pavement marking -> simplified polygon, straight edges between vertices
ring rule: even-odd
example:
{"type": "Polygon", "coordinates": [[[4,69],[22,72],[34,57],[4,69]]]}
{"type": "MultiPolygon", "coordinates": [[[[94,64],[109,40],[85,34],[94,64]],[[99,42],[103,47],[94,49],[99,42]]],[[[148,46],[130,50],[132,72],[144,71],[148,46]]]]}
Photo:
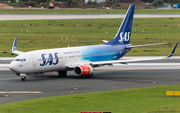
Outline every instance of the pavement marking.
{"type": "Polygon", "coordinates": [[[3,74],[5,75],[0,75],[1,76],[18,76],[15,74],[3,74]]]}
{"type": "Polygon", "coordinates": [[[0,79],[1,80],[8,80],[15,79],[19,79],[17,78],[3,78],[5,79],[0,79]]]}
{"type": "Polygon", "coordinates": [[[36,91],[0,91],[0,93],[42,93],[44,92],[36,91]]]}

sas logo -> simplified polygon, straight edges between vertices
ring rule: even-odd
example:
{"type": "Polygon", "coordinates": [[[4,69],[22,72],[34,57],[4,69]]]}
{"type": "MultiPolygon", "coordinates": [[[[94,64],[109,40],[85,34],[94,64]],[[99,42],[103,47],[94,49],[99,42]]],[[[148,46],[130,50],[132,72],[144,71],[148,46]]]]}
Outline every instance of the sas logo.
{"type": "Polygon", "coordinates": [[[53,65],[54,65],[58,64],[59,60],[58,56],[56,56],[60,53],[54,53],[55,61],[54,63],[53,60],[53,56],[50,52],[49,55],[48,59],[45,58],[46,54],[42,54],[41,56],[43,60],[43,63],[40,64],[40,66],[53,65]]]}
{"type": "Polygon", "coordinates": [[[120,38],[119,42],[125,41],[129,41],[130,37],[130,33],[132,32],[124,32],[126,33],[122,32],[120,34],[120,38]]]}

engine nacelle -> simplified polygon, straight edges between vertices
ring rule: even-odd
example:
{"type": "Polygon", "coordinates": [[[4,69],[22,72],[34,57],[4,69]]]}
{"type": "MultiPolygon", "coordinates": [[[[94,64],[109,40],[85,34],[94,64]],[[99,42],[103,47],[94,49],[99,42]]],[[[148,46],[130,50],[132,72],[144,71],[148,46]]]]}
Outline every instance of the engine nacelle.
{"type": "Polygon", "coordinates": [[[92,75],[93,73],[93,67],[89,65],[79,65],[75,67],[74,70],[74,74],[77,76],[81,76],[92,75]]]}

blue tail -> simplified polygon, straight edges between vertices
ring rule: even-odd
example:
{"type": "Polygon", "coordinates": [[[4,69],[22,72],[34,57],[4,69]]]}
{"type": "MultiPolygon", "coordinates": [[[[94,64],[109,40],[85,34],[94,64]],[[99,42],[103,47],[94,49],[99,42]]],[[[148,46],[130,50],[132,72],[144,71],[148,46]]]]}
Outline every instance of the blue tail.
{"type": "Polygon", "coordinates": [[[106,43],[108,45],[120,44],[121,45],[125,44],[129,44],[130,40],[131,32],[132,25],[134,12],[135,5],[130,5],[125,17],[124,18],[124,19],[114,39],[113,39],[106,43]]]}
{"type": "Polygon", "coordinates": [[[16,38],[15,36],[13,44],[12,51],[16,51],[16,46],[17,42],[16,44],[17,40],[17,36],[16,38]]]}

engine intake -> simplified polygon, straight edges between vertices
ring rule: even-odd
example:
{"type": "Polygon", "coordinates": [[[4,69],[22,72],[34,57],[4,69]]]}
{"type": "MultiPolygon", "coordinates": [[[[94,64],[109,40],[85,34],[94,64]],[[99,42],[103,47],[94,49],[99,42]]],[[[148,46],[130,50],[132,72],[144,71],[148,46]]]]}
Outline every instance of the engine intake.
{"type": "Polygon", "coordinates": [[[93,71],[93,70],[92,66],[88,65],[79,65],[75,67],[74,70],[74,74],[77,76],[81,76],[92,75],[93,71]]]}

